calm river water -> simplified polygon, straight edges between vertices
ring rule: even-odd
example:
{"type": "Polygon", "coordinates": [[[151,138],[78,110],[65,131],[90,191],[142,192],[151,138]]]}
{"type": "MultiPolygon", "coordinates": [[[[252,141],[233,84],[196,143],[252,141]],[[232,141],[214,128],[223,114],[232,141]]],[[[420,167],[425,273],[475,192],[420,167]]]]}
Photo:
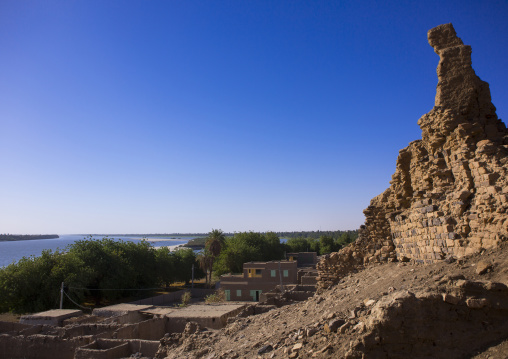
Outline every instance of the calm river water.
{"type": "MultiPolygon", "coordinates": [[[[63,250],[69,245],[79,240],[88,239],[89,237],[82,235],[60,235],[60,238],[54,239],[29,240],[17,241],[0,241],[0,267],[6,266],[11,263],[16,262],[24,256],[28,257],[32,255],[39,256],[43,250],[48,249],[54,250],[59,249],[63,250]]],[[[147,237],[154,247],[169,246],[173,248],[179,245],[187,243],[191,239],[196,237],[166,238],[155,238],[147,237]]],[[[138,242],[144,237],[137,237],[133,236],[127,237],[111,236],[107,238],[117,239],[121,239],[125,241],[138,242]]],[[[105,236],[95,236],[94,239],[101,239],[105,236]]]]}

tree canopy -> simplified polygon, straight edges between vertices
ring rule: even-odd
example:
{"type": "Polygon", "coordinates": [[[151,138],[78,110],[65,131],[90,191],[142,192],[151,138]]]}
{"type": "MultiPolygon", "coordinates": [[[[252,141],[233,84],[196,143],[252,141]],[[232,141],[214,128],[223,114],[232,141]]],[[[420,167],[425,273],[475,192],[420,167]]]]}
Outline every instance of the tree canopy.
{"type": "MultiPolygon", "coordinates": [[[[0,269],[0,312],[10,311],[20,313],[43,311],[58,306],[61,282],[65,283],[70,296],[77,302],[82,302],[85,297],[93,297],[97,306],[103,299],[112,300],[139,294],[142,290],[167,286],[176,281],[189,282],[192,276],[192,265],[196,263],[196,254],[190,249],[182,249],[172,252],[166,247],[154,248],[148,241],[132,242],[104,238],[100,240],[86,239],[74,243],[67,247],[65,251],[44,251],[41,256],[24,257],[19,261],[0,269]]],[[[195,265],[195,278],[202,278],[204,273],[195,265]]]]}

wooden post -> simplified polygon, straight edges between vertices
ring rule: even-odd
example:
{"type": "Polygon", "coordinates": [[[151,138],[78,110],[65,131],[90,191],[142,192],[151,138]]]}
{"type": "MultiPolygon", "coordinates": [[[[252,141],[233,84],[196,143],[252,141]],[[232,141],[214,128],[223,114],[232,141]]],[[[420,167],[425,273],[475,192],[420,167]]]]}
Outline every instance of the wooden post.
{"type": "Polygon", "coordinates": [[[64,282],[61,283],[60,300],[60,309],[63,309],[63,302],[64,286],[64,282]]]}
{"type": "Polygon", "coordinates": [[[195,288],[194,287],[194,264],[192,264],[192,280],[191,289],[195,288]]]}
{"type": "Polygon", "coordinates": [[[278,265],[279,269],[279,273],[280,283],[281,293],[285,292],[284,291],[283,283],[282,278],[281,268],[281,264],[280,259],[278,265]]]}

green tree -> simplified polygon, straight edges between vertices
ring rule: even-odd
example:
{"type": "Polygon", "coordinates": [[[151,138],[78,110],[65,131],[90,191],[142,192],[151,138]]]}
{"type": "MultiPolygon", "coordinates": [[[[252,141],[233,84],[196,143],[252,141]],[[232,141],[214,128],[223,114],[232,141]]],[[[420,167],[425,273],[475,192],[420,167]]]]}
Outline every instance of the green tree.
{"type": "Polygon", "coordinates": [[[272,232],[267,232],[264,236],[267,244],[266,249],[266,253],[263,254],[263,260],[278,260],[283,259],[284,255],[284,247],[276,233],[272,232]]]}
{"type": "Polygon", "coordinates": [[[94,240],[90,239],[86,240],[78,241],[68,247],[69,252],[76,256],[82,263],[88,279],[86,286],[95,300],[95,304],[98,306],[103,298],[115,299],[121,296],[120,291],[103,291],[100,289],[127,288],[131,268],[124,268],[121,256],[121,252],[112,239],[104,238],[101,240],[94,240]]]}
{"type": "Polygon", "coordinates": [[[273,232],[264,233],[250,232],[235,233],[233,237],[227,237],[225,241],[224,246],[214,265],[214,269],[218,275],[229,273],[241,273],[243,269],[243,263],[251,261],[266,261],[282,259],[285,247],[280,241],[279,237],[273,232]]]}
{"type": "Polygon", "coordinates": [[[176,279],[176,263],[175,256],[168,247],[161,247],[156,249],[155,254],[155,259],[157,270],[158,281],[164,284],[168,288],[176,279]]]}
{"type": "Polygon", "coordinates": [[[213,231],[209,232],[205,247],[207,247],[213,257],[217,257],[220,253],[221,250],[224,245],[225,241],[225,236],[222,230],[218,229],[213,229],[211,230],[213,231]]]}
{"type": "Polygon", "coordinates": [[[131,289],[143,289],[152,287],[158,284],[155,250],[148,241],[135,242],[116,241],[110,238],[104,238],[100,240],[89,239],[76,242],[68,247],[67,251],[77,257],[83,264],[83,271],[88,278],[87,287],[91,294],[95,299],[96,305],[100,305],[101,299],[116,299],[137,293],[131,289]]]}
{"type": "Polygon", "coordinates": [[[215,263],[214,268],[217,274],[220,275],[228,273],[242,273],[243,269],[243,263],[255,260],[259,260],[260,254],[256,248],[248,244],[241,235],[234,234],[235,236],[226,238],[225,246],[215,263]]]}
{"type": "MultiPolygon", "coordinates": [[[[124,262],[124,266],[130,269],[129,273],[130,277],[128,283],[131,288],[151,288],[159,285],[157,269],[156,254],[156,250],[146,239],[139,242],[128,242],[118,241],[115,243],[120,243],[121,252],[121,256],[124,262]]],[[[129,293],[124,294],[129,295],[129,293]]]]}
{"type": "Polygon", "coordinates": [[[356,239],[356,237],[351,236],[349,233],[345,232],[341,234],[341,235],[336,241],[336,243],[339,248],[339,249],[350,243],[356,239]]]}
{"type": "Polygon", "coordinates": [[[177,281],[182,281],[188,284],[192,277],[192,267],[194,264],[195,270],[195,278],[202,278],[205,274],[201,271],[199,271],[199,264],[198,266],[196,255],[192,249],[186,249],[182,248],[174,251],[175,259],[175,269],[176,267],[175,276],[177,281]]]}
{"type": "Polygon", "coordinates": [[[206,246],[202,251],[198,254],[197,259],[199,266],[203,271],[205,274],[205,279],[208,286],[212,285],[211,284],[211,275],[213,267],[214,259],[210,251],[206,246]]]}
{"type": "MultiPolygon", "coordinates": [[[[77,258],[61,252],[46,250],[38,257],[24,257],[16,263],[11,264],[4,268],[0,269],[0,312],[24,313],[42,311],[59,306],[60,288],[62,281],[73,286],[82,287],[87,279],[85,275],[80,275],[82,264],[77,258]]],[[[73,297],[79,300],[83,299],[84,291],[76,291],[73,297]]]]}
{"type": "Polygon", "coordinates": [[[320,249],[319,252],[320,256],[321,255],[333,252],[335,249],[335,244],[332,236],[324,235],[319,238],[320,249]]]}
{"type": "Polygon", "coordinates": [[[308,251],[309,247],[309,243],[306,238],[300,237],[295,237],[297,238],[292,238],[288,239],[286,243],[287,251],[290,252],[304,252],[308,251]]]}

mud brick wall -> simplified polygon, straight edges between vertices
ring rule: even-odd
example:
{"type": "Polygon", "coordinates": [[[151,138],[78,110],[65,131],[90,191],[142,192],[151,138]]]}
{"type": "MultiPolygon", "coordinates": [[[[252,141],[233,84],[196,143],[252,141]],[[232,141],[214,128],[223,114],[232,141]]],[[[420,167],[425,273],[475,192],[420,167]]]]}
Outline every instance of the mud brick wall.
{"type": "Polygon", "coordinates": [[[498,119],[495,108],[491,101],[489,85],[477,77],[471,65],[471,49],[458,38],[452,25],[446,23],[428,31],[428,41],[440,58],[437,69],[438,81],[434,108],[418,120],[423,139],[412,142],[399,152],[394,173],[387,190],[371,200],[369,207],[364,212],[366,220],[360,231],[358,240],[340,251],[324,257],[317,266],[319,272],[318,287],[325,288],[335,283],[347,273],[368,264],[396,260],[428,263],[449,258],[458,258],[494,247],[508,238],[508,132],[504,122],[498,119]]]}
{"type": "Polygon", "coordinates": [[[0,358],[25,359],[73,359],[76,348],[90,343],[92,337],[80,337],[65,339],[58,337],[46,335],[18,336],[0,335],[0,358]]]}

